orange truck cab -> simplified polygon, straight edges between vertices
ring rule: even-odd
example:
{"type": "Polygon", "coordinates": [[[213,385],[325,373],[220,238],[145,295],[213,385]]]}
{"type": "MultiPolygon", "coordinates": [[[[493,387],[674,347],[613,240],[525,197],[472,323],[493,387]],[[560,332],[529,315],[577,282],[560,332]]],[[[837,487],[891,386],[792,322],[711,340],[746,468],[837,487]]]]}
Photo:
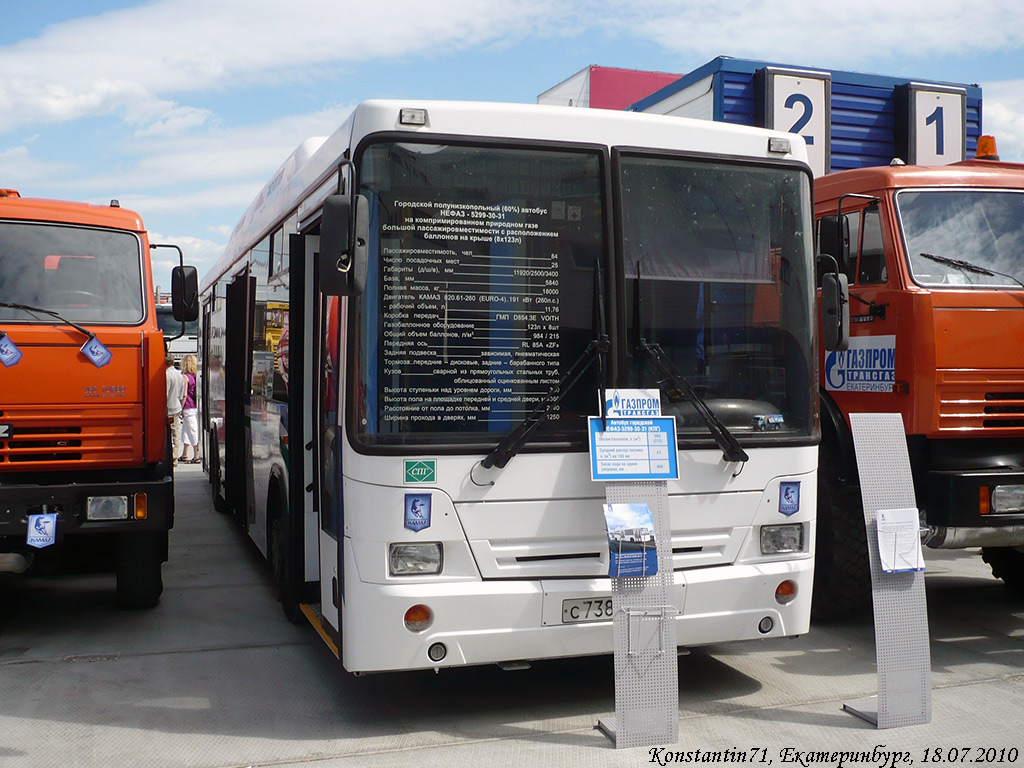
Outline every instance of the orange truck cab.
{"type": "MultiPolygon", "coordinates": [[[[48,566],[116,570],[118,603],[125,607],[155,606],[162,591],[161,564],[167,559],[167,538],[174,519],[173,473],[168,440],[164,337],[156,321],[149,240],[138,215],[118,207],[22,198],[12,189],[0,191],[0,571],[17,572],[48,566]]],[[[195,277],[193,267],[176,267],[177,301],[182,306],[195,277]]]]}
{"type": "Polygon", "coordinates": [[[835,256],[850,285],[850,344],[846,351],[822,352],[820,370],[822,413],[815,604],[837,615],[870,601],[866,542],[848,414],[856,412],[899,412],[904,423],[917,500],[928,546],[940,548],[979,548],[995,574],[1015,590],[1024,591],[1024,165],[977,159],[936,167],[894,165],[836,172],[815,180],[815,204],[820,252],[835,256]]]}

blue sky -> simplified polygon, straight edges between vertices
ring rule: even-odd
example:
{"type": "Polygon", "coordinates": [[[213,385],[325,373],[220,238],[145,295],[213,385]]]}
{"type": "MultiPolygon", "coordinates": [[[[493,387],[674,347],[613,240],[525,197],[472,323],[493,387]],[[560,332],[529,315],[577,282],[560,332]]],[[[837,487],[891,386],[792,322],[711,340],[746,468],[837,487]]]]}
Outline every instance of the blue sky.
{"type": "MultiPolygon", "coordinates": [[[[822,3],[817,0],[468,0],[357,2],[348,0],[37,0],[0,5],[0,183],[27,195],[107,203],[112,197],[141,214],[155,241],[178,243],[202,276],[222,252],[231,228],[270,175],[304,138],[332,133],[355,103],[373,97],[428,98],[535,102],[537,95],[589,65],[686,73],[721,54],[805,67],[848,70],[982,85],[985,132],[996,134],[1002,159],[1024,161],[1024,4],[1017,0],[860,0],[856,3],[822,3]]],[[[170,262],[159,262],[156,280],[166,287],[170,262]]]]}

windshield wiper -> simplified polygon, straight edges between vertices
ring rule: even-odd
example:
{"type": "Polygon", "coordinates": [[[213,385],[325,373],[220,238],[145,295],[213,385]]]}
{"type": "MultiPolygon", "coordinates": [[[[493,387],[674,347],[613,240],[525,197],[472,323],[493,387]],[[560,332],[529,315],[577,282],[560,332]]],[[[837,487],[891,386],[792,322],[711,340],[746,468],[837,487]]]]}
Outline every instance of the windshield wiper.
{"type": "Polygon", "coordinates": [[[648,342],[643,332],[641,300],[641,283],[640,264],[638,260],[637,265],[637,276],[634,285],[634,320],[637,336],[636,349],[643,353],[646,362],[653,368],[659,388],[664,390],[670,402],[674,403],[688,401],[706,425],[727,462],[747,462],[749,457],[735,437],[696,391],[686,378],[674,365],[657,342],[648,342]]]}
{"type": "Polygon", "coordinates": [[[604,358],[610,347],[610,343],[605,324],[604,301],[599,259],[595,259],[594,272],[594,303],[593,328],[594,336],[582,353],[573,363],[555,386],[548,391],[540,402],[513,431],[500,441],[497,445],[481,462],[481,466],[486,469],[493,467],[503,468],[519,451],[530,435],[549,415],[552,409],[560,403],[565,395],[594,363],[598,365],[602,388],[600,399],[601,416],[604,417],[604,410],[607,370],[604,358]]]}
{"type": "Polygon", "coordinates": [[[34,306],[16,303],[0,302],[0,307],[5,308],[22,310],[28,312],[45,314],[55,318],[62,323],[72,327],[85,335],[90,339],[95,338],[95,334],[87,329],[77,324],[66,319],[56,311],[34,306]]]}
{"type": "Polygon", "coordinates": [[[1024,283],[1020,280],[1012,275],[976,265],[970,262],[958,259],[922,252],[920,256],[938,263],[954,267],[969,272],[992,277],[995,276],[1001,276],[1011,280],[1019,286],[1024,287],[1024,283]]]}

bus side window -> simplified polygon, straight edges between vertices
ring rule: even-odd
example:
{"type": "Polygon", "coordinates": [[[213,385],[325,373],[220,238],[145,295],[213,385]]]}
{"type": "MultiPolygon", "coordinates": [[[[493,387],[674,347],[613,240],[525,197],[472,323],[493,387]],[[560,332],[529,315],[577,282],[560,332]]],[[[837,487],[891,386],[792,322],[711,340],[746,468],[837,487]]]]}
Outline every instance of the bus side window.
{"type": "Polygon", "coordinates": [[[877,206],[871,206],[864,211],[862,240],[860,250],[858,277],[858,282],[862,284],[877,284],[887,282],[887,273],[879,210],[877,206]]]}

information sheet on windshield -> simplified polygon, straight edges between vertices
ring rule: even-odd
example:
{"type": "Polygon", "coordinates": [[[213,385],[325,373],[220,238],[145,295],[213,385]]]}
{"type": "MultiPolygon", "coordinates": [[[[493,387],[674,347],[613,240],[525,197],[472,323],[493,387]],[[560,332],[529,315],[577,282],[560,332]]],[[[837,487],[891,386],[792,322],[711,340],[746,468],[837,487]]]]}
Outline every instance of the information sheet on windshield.
{"type": "Polygon", "coordinates": [[[589,424],[591,471],[592,479],[596,481],[641,480],[665,480],[678,478],[675,419],[671,416],[639,418],[604,418],[593,416],[588,419],[589,424]]]}
{"type": "Polygon", "coordinates": [[[401,225],[383,225],[381,255],[383,283],[383,375],[401,375],[407,384],[382,388],[382,421],[399,420],[469,422],[521,418],[559,381],[560,340],[558,235],[551,226],[552,212],[547,206],[526,208],[514,205],[480,205],[440,200],[425,202],[397,201],[406,210],[401,225]],[[417,245],[409,248],[387,237],[397,230],[412,234],[417,245]],[[421,247],[423,240],[435,246],[421,247]]]}

